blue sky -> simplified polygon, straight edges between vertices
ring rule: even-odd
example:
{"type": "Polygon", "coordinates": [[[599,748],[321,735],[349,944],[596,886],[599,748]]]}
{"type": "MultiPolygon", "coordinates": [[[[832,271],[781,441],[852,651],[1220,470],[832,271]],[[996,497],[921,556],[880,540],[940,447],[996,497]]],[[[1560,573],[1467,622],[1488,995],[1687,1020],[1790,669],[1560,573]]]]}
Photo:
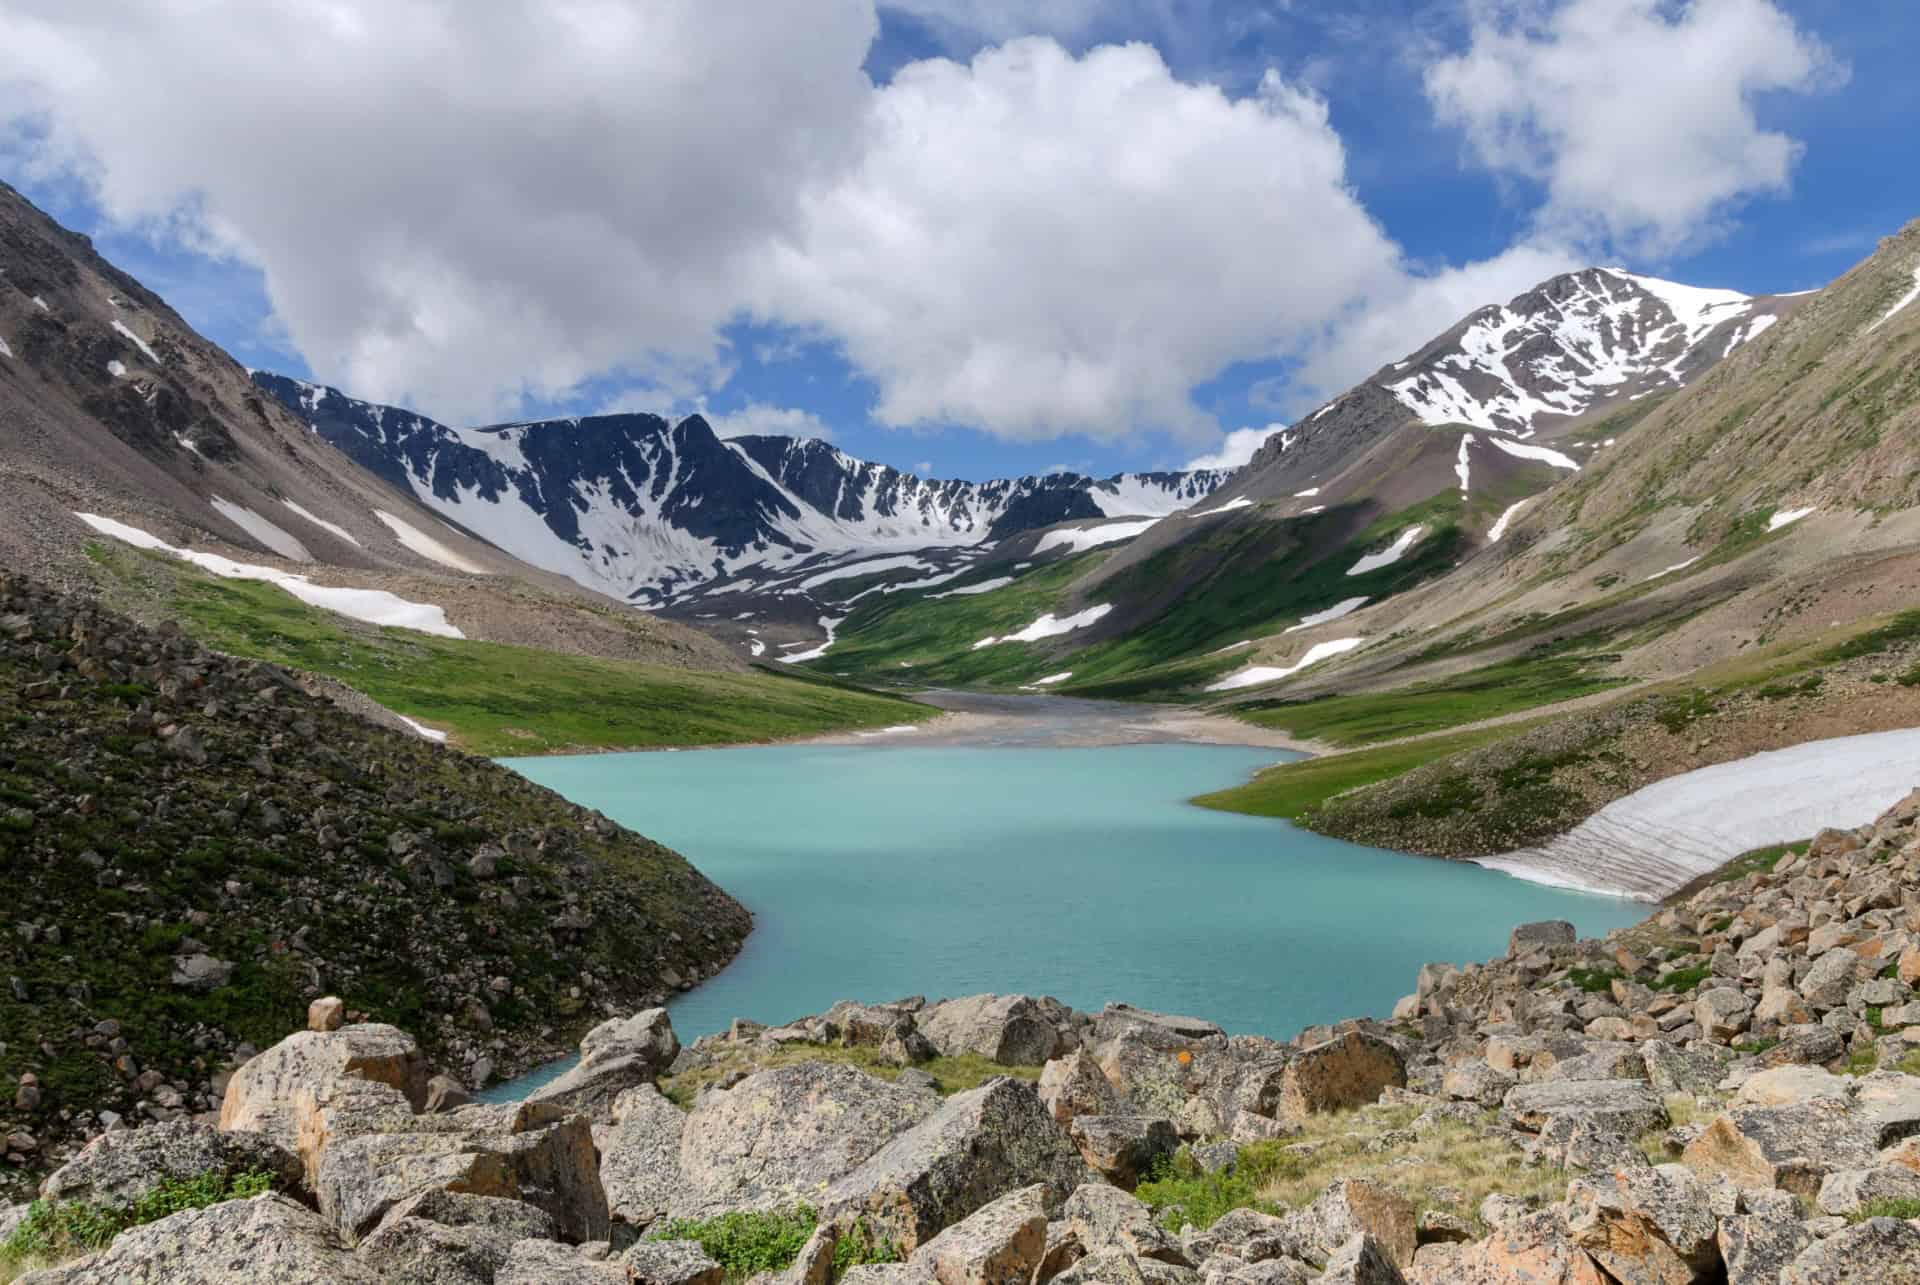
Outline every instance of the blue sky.
{"type": "Polygon", "coordinates": [[[681,0],[636,6],[615,26],[556,32],[537,7],[495,32],[432,0],[349,0],[338,32],[277,28],[254,9],[235,38],[221,4],[180,8],[160,0],[80,19],[52,0],[23,0],[0,20],[0,175],[142,279],[244,363],[318,377],[458,423],[626,408],[705,412],[732,430],[825,431],[849,453],[947,477],[1175,467],[1219,448],[1223,434],[1287,421],[1483,302],[1502,300],[1553,269],[1595,260],[1755,294],[1812,288],[1838,275],[1920,210],[1920,7],[1907,0],[1384,0],[1358,5],[1192,0],[910,0],[874,11],[862,0],[825,0],[813,19],[740,0],[663,19],[681,0]],[[479,80],[501,58],[495,99],[468,101],[423,51],[460,40],[479,80]],[[372,39],[391,104],[343,109],[372,39]],[[297,38],[289,65],[247,79],[252,59],[297,38]],[[661,97],[623,98],[659,57],[661,97]],[[210,70],[235,83],[229,101],[206,89],[210,70]],[[183,40],[176,82],[159,42],[183,40]],[[582,64],[612,50],[604,85],[582,64]]]}

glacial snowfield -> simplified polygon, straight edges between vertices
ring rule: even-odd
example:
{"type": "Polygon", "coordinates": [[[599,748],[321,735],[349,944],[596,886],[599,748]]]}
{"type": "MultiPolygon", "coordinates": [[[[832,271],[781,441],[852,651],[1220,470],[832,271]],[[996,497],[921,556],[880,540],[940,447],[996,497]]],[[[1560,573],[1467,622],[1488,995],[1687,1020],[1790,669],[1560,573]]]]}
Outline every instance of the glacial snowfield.
{"type": "Polygon", "coordinates": [[[1853,828],[1867,823],[1912,791],[1920,777],[1920,729],[1904,729],[1806,743],[1700,769],[1658,782],[1610,804],[1570,832],[1542,846],[1478,860],[1476,864],[1534,882],[1655,902],[1744,852],[1769,845],[1806,839],[1824,828],[1853,828]]]}

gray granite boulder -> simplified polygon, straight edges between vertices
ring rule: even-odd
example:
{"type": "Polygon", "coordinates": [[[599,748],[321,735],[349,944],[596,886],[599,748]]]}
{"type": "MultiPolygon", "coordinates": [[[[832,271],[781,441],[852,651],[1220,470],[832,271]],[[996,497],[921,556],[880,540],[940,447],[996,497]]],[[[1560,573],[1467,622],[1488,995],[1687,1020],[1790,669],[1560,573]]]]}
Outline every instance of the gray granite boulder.
{"type": "Polygon", "coordinates": [[[43,1181],[40,1190],[43,1198],[108,1205],[126,1205],[168,1180],[186,1180],[214,1171],[231,1175],[253,1170],[271,1175],[282,1190],[298,1190],[305,1174],[295,1154],[260,1134],[223,1132],[206,1125],[183,1120],[103,1133],[43,1181]]]}
{"type": "Polygon", "coordinates": [[[866,1216],[873,1229],[908,1253],[993,1200],[1013,1190],[1037,1184],[1046,1186],[1053,1207],[1086,1178],[1088,1170],[1070,1141],[1041,1104],[1032,1085],[1004,1078],[947,1099],[937,1111],[895,1138],[827,1190],[820,1203],[828,1216],[866,1216]]]}
{"type": "MultiPolygon", "coordinates": [[[[678,1153],[679,1193],[669,1199],[674,1216],[705,1216],[733,1209],[769,1210],[818,1201],[823,1191],[864,1164],[885,1146],[940,1110],[939,1100],[923,1093],[899,1087],[851,1067],[828,1063],[802,1063],[753,1074],[729,1089],[706,1093],[685,1120],[678,1153]]],[[[648,1106],[649,1117],[660,1117],[659,1108],[648,1106]]]]}

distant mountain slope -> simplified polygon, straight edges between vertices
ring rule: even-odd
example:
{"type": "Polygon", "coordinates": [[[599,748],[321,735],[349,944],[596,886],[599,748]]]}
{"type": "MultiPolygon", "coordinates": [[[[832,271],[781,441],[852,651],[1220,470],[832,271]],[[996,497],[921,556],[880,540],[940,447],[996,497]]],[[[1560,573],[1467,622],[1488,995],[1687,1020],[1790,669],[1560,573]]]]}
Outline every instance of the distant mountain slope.
{"type": "MultiPolygon", "coordinates": [[[[1072,573],[1005,577],[1004,557],[959,584],[991,586],[962,606],[944,589],[918,608],[910,599],[865,604],[841,625],[841,642],[812,663],[876,680],[902,668],[938,681],[1049,682],[1050,689],[1110,695],[1193,693],[1250,658],[1262,637],[1276,635],[1284,663],[1246,666],[1249,677],[1291,678],[1294,662],[1322,641],[1344,647],[1392,625],[1400,596],[1474,563],[1474,554],[1501,541],[1595,461],[1611,461],[1620,437],[1796,313],[1805,300],[1697,288],[1596,267],[1554,278],[1502,305],[1486,306],[1271,439],[1245,468],[1185,520],[1156,522],[1109,543],[1092,532],[1072,573]],[[968,640],[958,621],[1005,625],[1018,610],[1037,617],[1044,608],[1049,620],[1088,619],[1073,628],[973,646],[996,631],[982,627],[968,640]]],[[[1003,544],[1002,555],[1046,557],[1049,538],[1003,544]]],[[[1633,430],[1638,442],[1661,430],[1633,430]]]]}
{"type": "Polygon", "coordinates": [[[258,371],[254,381],[357,462],[458,525],[524,560],[640,606],[663,607],[720,578],[778,576],[834,555],[976,548],[1019,532],[1071,520],[1172,513],[1208,496],[1228,479],[1225,471],[1129,474],[1098,480],[1067,473],[973,483],[923,478],[850,457],[824,441],[768,436],[721,439],[698,414],[674,424],[656,415],[627,414],[457,430],[401,409],[354,400],[334,389],[258,371]]]}

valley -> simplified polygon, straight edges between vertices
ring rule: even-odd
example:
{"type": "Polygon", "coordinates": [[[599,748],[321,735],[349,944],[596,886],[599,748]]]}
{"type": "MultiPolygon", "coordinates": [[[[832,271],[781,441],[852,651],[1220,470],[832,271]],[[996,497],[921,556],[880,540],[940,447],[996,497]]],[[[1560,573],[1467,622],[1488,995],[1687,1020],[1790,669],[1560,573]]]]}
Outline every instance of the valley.
{"type": "MultiPolygon", "coordinates": [[[[1321,151],[1380,261],[1337,289],[1338,225],[1261,242],[1291,267],[1251,311],[1224,264],[1180,262],[1184,347],[1139,255],[1112,260],[1133,201],[1076,221],[1037,211],[916,224],[865,148],[887,141],[964,166],[939,116],[979,108],[985,76],[1042,76],[1042,102],[1096,63],[1131,95],[1174,73],[1151,44],[1064,52],[1043,33],[962,60],[900,53],[958,20],[858,7],[880,56],[840,78],[849,105],[895,76],[934,105],[858,112],[861,142],[787,141],[835,178],[705,196],[742,159],[622,158],[554,185],[675,202],[676,256],[737,238],[703,274],[594,259],[595,202],[549,214],[536,247],[493,233],[479,283],[438,260],[380,273],[379,322],[347,327],[358,227],[288,280],[255,219],[196,224],[223,193],[191,188],[166,220],[93,212],[182,311],[14,187],[0,183],[0,865],[12,907],[0,961],[0,1283],[26,1285],[1116,1285],[1902,1285],[1920,1265],[1920,220],[1851,246],[1855,265],[1819,287],[1751,295],[1601,263],[1705,265],[1706,233],[1633,237],[1545,206],[1524,241],[1484,264],[1388,242],[1336,146],[1321,151]],[[851,287],[819,264],[775,289],[850,209],[868,221],[827,259],[909,249],[954,290],[992,279],[1023,316],[893,297],[897,266],[851,287]],[[1039,230],[1070,282],[1005,282],[953,255],[1039,230]],[[1100,285],[1112,296],[1052,330],[1025,327],[1100,285]],[[641,279],[660,317],[595,314],[641,279]],[[258,318],[224,293],[233,280],[262,292],[258,318]],[[520,257],[569,288],[530,289],[520,257]],[[725,223],[752,209],[765,243],[725,223]]],[[[1051,169],[1150,187],[1156,136],[1332,128],[1323,92],[1268,73],[1254,96],[1195,86],[1227,122],[1151,109],[1117,165],[1036,140],[1051,169]]],[[[515,194],[454,183],[365,242],[448,244],[515,194]]],[[[713,106],[752,84],[764,119],[799,91],[695,59],[696,84],[637,60],[622,75],[713,106]]],[[[1000,126],[976,176],[935,188],[942,208],[1034,179],[1000,126]]],[[[1244,158],[1140,223],[1178,223],[1234,202],[1244,158]]],[[[613,8],[531,20],[504,48],[620,16],[659,34],[659,16],[613,8]]],[[[540,153],[605,129],[599,101],[535,123],[540,153]]],[[[38,123],[21,183],[67,216],[38,123]]],[[[588,72],[584,55],[512,78],[515,94],[588,72]]],[[[1702,5],[1615,7],[1657,25],[1697,18],[1702,5]]]]}

